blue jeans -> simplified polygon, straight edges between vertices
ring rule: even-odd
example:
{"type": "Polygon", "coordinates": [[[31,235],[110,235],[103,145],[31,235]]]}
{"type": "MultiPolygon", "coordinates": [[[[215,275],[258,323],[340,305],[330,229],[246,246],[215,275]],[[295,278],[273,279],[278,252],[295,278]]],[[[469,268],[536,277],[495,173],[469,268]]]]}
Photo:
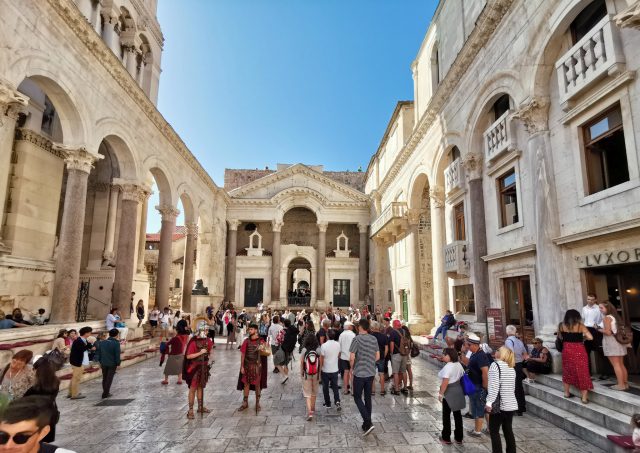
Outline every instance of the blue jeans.
{"type": "Polygon", "coordinates": [[[353,376],[353,395],[355,403],[363,419],[363,425],[366,430],[372,425],[371,419],[372,407],[371,399],[374,376],[366,377],[361,377],[353,376]],[[363,391],[364,393],[364,401],[363,398],[363,391]]]}
{"type": "Polygon", "coordinates": [[[440,325],[437,329],[434,337],[436,340],[440,333],[442,333],[442,337],[444,341],[445,339],[447,334],[448,328],[448,326],[444,325],[440,325]]]}
{"type": "Polygon", "coordinates": [[[331,404],[329,389],[330,384],[333,391],[334,399],[334,403],[340,403],[340,397],[338,387],[338,380],[339,372],[329,373],[322,372],[321,374],[323,391],[325,405],[330,408],[331,404]]]}

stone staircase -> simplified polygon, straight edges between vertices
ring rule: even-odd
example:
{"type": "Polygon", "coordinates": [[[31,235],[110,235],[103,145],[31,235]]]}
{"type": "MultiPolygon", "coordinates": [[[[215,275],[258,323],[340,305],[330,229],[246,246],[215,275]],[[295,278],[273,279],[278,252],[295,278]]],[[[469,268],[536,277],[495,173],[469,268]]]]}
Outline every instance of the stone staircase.
{"type": "Polygon", "coordinates": [[[527,395],[527,410],[586,441],[608,452],[620,453],[629,451],[615,445],[608,439],[606,435],[630,435],[630,419],[632,414],[640,412],[640,397],[627,392],[614,391],[598,382],[594,382],[594,390],[589,393],[589,404],[585,405],[581,403],[579,390],[572,388],[573,398],[564,398],[564,394],[561,375],[538,375],[535,383],[524,384],[527,395]]]}
{"type": "MultiPolygon", "coordinates": [[[[572,389],[573,398],[564,398],[562,378],[560,374],[538,375],[535,383],[525,383],[524,387],[527,394],[527,412],[535,415],[607,452],[622,453],[631,451],[615,445],[606,435],[627,435],[631,434],[630,423],[631,414],[640,413],[640,397],[628,392],[615,391],[597,381],[594,382],[594,389],[589,395],[590,402],[586,405],[581,403],[579,390],[572,389]]],[[[435,357],[442,355],[442,343],[423,336],[413,336],[414,342],[420,347],[420,358],[438,367],[442,368],[445,364],[435,357]]]]}

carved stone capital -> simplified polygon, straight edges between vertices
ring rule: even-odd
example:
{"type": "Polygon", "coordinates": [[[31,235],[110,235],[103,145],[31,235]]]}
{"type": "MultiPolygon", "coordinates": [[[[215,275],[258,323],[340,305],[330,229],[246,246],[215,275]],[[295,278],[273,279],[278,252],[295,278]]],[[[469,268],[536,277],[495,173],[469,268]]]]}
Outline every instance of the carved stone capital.
{"type": "Polygon", "coordinates": [[[408,209],[407,212],[407,218],[409,225],[418,225],[419,223],[420,217],[422,213],[422,210],[418,209],[408,209]]]}
{"type": "Polygon", "coordinates": [[[4,118],[5,116],[15,120],[18,116],[26,107],[29,101],[29,97],[15,90],[10,83],[4,79],[0,79],[0,126],[4,125],[4,118]]]}
{"type": "Polygon", "coordinates": [[[96,154],[89,151],[83,147],[74,147],[64,144],[54,143],[52,148],[63,156],[67,170],[78,170],[89,174],[95,162],[104,158],[104,156],[100,154],[96,154]]]}
{"type": "Polygon", "coordinates": [[[478,153],[468,153],[463,156],[462,161],[465,170],[465,174],[469,180],[481,179],[483,174],[483,158],[482,154],[478,153]]]}
{"type": "Polygon", "coordinates": [[[443,188],[439,186],[432,186],[429,190],[429,196],[431,200],[433,206],[437,208],[442,208],[444,205],[445,194],[443,188]]]}
{"type": "Polygon", "coordinates": [[[159,205],[155,207],[161,215],[163,221],[167,220],[171,220],[175,221],[180,212],[177,208],[171,205],[159,205]]]}
{"type": "Polygon", "coordinates": [[[520,107],[517,111],[512,114],[512,118],[520,120],[529,134],[533,134],[548,130],[548,112],[550,105],[549,99],[543,98],[533,98],[528,102],[520,107]]]}
{"type": "Polygon", "coordinates": [[[629,6],[624,10],[615,16],[614,17],[617,26],[621,28],[633,28],[640,29],[640,0],[636,0],[629,6]]]}
{"type": "Polygon", "coordinates": [[[328,226],[328,222],[317,222],[318,228],[320,233],[326,233],[328,226]]]}
{"type": "Polygon", "coordinates": [[[366,234],[368,231],[369,226],[368,224],[358,223],[358,227],[360,235],[361,234],[366,234]]]}
{"type": "Polygon", "coordinates": [[[283,222],[279,221],[272,221],[272,231],[275,232],[281,232],[282,226],[283,226],[283,222]]]}
{"type": "Polygon", "coordinates": [[[197,223],[193,222],[187,222],[189,223],[185,223],[185,232],[187,236],[197,236],[198,232],[198,227],[197,223]]]}
{"type": "Polygon", "coordinates": [[[239,226],[241,222],[239,220],[235,219],[228,219],[229,229],[229,230],[233,231],[237,231],[238,227],[239,226]]]}
{"type": "Polygon", "coordinates": [[[122,201],[135,201],[139,203],[144,202],[150,192],[150,188],[139,182],[138,181],[126,180],[118,178],[113,178],[113,186],[117,187],[121,190],[122,194],[122,201]]]}

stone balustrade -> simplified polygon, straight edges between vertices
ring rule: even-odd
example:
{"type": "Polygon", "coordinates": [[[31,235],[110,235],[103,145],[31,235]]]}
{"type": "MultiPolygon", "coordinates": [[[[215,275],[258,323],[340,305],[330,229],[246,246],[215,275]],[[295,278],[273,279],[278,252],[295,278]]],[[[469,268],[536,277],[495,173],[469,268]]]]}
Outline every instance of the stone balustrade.
{"type": "Polygon", "coordinates": [[[468,276],[469,274],[470,261],[467,255],[468,246],[467,241],[455,241],[444,246],[444,265],[446,273],[462,276],[468,276]]]}
{"type": "Polygon", "coordinates": [[[445,194],[448,196],[453,194],[458,191],[463,189],[464,176],[463,171],[463,167],[461,158],[457,158],[444,170],[445,184],[445,194]]]}
{"type": "Polygon", "coordinates": [[[486,160],[490,164],[497,158],[507,151],[515,149],[515,145],[516,137],[511,116],[513,112],[508,109],[504,114],[497,119],[484,133],[485,151],[486,160]]]}
{"type": "Polygon", "coordinates": [[[371,237],[382,239],[386,241],[390,240],[391,238],[400,234],[406,230],[408,226],[408,217],[407,219],[408,208],[406,202],[391,202],[382,212],[371,225],[371,237]]]}
{"type": "Polygon", "coordinates": [[[594,83],[608,74],[612,74],[621,70],[625,60],[619,38],[618,30],[613,21],[613,16],[607,15],[594,28],[565,53],[560,58],[556,63],[556,67],[559,86],[560,101],[565,104],[572,98],[582,92],[594,83]]]}

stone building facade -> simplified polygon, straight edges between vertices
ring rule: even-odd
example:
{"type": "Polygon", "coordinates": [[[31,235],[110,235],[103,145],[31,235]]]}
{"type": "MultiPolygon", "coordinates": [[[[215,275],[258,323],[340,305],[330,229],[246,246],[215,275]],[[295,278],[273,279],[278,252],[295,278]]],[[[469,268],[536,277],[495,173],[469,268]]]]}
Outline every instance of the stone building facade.
{"type": "MultiPolygon", "coordinates": [[[[149,193],[154,182],[159,192],[162,224],[158,262],[157,297],[159,305],[165,305],[169,298],[172,240],[179,199],[182,203],[186,221],[185,254],[191,257],[196,246],[200,252],[196,276],[192,266],[184,266],[183,286],[191,288],[196,277],[207,281],[213,302],[223,298],[225,197],[156,108],[163,38],[156,16],[156,0],[56,0],[34,1],[1,0],[0,5],[0,225],[0,301],[5,312],[17,307],[30,311],[45,308],[54,322],[69,322],[85,315],[101,319],[112,304],[128,317],[131,291],[146,301],[149,285],[144,265],[144,245],[149,193]]],[[[188,310],[190,302],[188,290],[183,301],[188,310]]]]}
{"type": "Polygon", "coordinates": [[[366,191],[373,199],[371,268],[374,303],[402,309],[404,299],[410,320],[433,326],[448,308],[484,332],[488,308],[499,309],[503,323],[516,324],[528,340],[537,334],[550,339],[566,309],[582,307],[588,292],[595,292],[600,300],[612,300],[627,324],[640,323],[640,167],[637,69],[640,63],[639,1],[616,0],[561,0],[557,1],[492,0],[472,2],[440,2],[413,65],[414,101],[399,103],[367,171],[366,191]]]}
{"type": "Polygon", "coordinates": [[[251,307],[263,302],[273,307],[293,306],[325,308],[329,306],[358,306],[368,301],[368,230],[370,214],[369,199],[361,190],[364,174],[360,172],[325,172],[322,166],[278,165],[277,170],[227,170],[225,176],[228,231],[225,298],[240,306],[251,307]]]}

